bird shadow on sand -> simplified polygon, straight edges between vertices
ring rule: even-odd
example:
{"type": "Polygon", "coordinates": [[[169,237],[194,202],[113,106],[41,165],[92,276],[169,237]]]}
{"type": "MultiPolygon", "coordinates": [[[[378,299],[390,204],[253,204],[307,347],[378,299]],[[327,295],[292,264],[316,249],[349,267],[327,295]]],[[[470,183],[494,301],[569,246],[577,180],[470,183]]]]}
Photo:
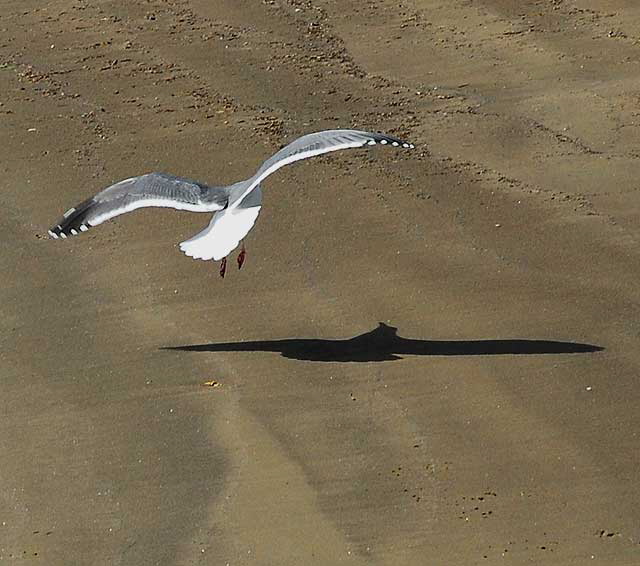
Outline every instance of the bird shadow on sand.
{"type": "Polygon", "coordinates": [[[570,342],[517,339],[489,340],[460,340],[456,341],[408,339],[397,335],[397,328],[379,322],[378,327],[369,332],[348,339],[336,340],[297,338],[289,339],[203,344],[166,347],[160,349],[197,352],[270,352],[279,353],[284,357],[297,360],[323,362],[374,362],[400,360],[402,355],[429,356],[468,356],[566,354],[589,353],[604,350],[600,346],[570,342]]]}

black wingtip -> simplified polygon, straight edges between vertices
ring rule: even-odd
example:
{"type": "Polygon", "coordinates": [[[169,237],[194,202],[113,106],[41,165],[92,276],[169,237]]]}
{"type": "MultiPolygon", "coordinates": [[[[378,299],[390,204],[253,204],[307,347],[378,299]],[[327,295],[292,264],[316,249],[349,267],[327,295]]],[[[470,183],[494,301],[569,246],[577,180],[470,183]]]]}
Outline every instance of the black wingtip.
{"type": "Polygon", "coordinates": [[[394,147],[398,147],[406,149],[416,149],[414,144],[389,135],[380,133],[378,134],[374,134],[372,140],[368,142],[371,145],[389,145],[394,147]]]}
{"type": "Polygon", "coordinates": [[[64,239],[68,237],[77,235],[82,232],[87,231],[92,225],[86,220],[87,214],[93,203],[93,199],[89,199],[74,207],[65,212],[62,219],[48,231],[49,236],[55,239],[61,238],[64,239]]]}

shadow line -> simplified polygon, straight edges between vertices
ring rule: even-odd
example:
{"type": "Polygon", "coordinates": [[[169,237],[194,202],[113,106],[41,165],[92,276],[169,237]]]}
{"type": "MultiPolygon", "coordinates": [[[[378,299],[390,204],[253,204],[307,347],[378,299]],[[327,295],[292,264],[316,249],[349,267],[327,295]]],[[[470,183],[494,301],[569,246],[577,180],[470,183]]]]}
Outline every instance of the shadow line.
{"type": "Polygon", "coordinates": [[[255,352],[259,351],[279,353],[284,357],[298,360],[324,362],[367,362],[390,361],[402,359],[400,355],[439,356],[521,355],[592,353],[603,350],[603,347],[587,344],[542,340],[509,339],[501,340],[480,340],[436,341],[404,338],[397,335],[397,328],[379,322],[378,327],[369,332],[345,340],[305,339],[289,339],[206,344],[165,347],[160,349],[199,352],[255,352]]]}

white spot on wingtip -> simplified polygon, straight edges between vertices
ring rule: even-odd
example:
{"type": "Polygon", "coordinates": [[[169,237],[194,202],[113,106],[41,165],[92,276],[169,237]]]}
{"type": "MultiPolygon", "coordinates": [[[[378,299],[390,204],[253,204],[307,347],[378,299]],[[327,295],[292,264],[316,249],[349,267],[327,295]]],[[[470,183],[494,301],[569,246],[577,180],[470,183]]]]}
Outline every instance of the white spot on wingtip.
{"type": "Polygon", "coordinates": [[[85,225],[83,224],[79,227],[82,232],[89,230],[87,229],[89,228],[85,225]]]}
{"type": "Polygon", "coordinates": [[[399,145],[398,142],[394,142],[396,141],[392,142],[392,144],[395,148],[396,147],[399,145]]]}
{"type": "Polygon", "coordinates": [[[380,144],[384,144],[383,145],[388,143],[387,140],[384,139],[380,141],[380,144]]]}
{"type": "Polygon", "coordinates": [[[374,140],[370,140],[366,143],[369,145],[375,145],[376,143],[376,141],[374,140]]]}
{"type": "Polygon", "coordinates": [[[72,235],[76,235],[79,233],[74,229],[72,228],[70,231],[72,235]]]}
{"type": "Polygon", "coordinates": [[[60,237],[62,237],[64,239],[68,238],[67,237],[67,235],[63,232],[60,233],[60,237]]]}

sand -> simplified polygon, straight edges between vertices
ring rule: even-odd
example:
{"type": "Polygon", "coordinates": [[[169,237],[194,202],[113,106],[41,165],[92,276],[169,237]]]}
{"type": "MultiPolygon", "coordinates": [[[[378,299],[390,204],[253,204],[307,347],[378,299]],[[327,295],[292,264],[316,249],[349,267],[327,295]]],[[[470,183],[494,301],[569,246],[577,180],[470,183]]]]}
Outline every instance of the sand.
{"type": "Polygon", "coordinates": [[[465,565],[482,564],[619,565],[640,563],[639,425],[639,161],[640,9],[635,2],[568,0],[555,2],[283,0],[9,1],[0,16],[0,187],[2,196],[0,268],[2,415],[0,432],[0,561],[53,565],[247,565],[465,565]],[[46,231],[63,211],[112,182],[147,171],[164,171],[216,184],[247,178],[276,149],[302,133],[333,127],[355,127],[402,136],[417,145],[413,152],[379,148],[335,154],[285,168],[264,183],[264,209],[247,242],[247,264],[220,280],[215,263],[191,261],[176,246],[209,222],[206,216],[165,210],[137,211],[68,241],[51,241],[46,231]]]}

